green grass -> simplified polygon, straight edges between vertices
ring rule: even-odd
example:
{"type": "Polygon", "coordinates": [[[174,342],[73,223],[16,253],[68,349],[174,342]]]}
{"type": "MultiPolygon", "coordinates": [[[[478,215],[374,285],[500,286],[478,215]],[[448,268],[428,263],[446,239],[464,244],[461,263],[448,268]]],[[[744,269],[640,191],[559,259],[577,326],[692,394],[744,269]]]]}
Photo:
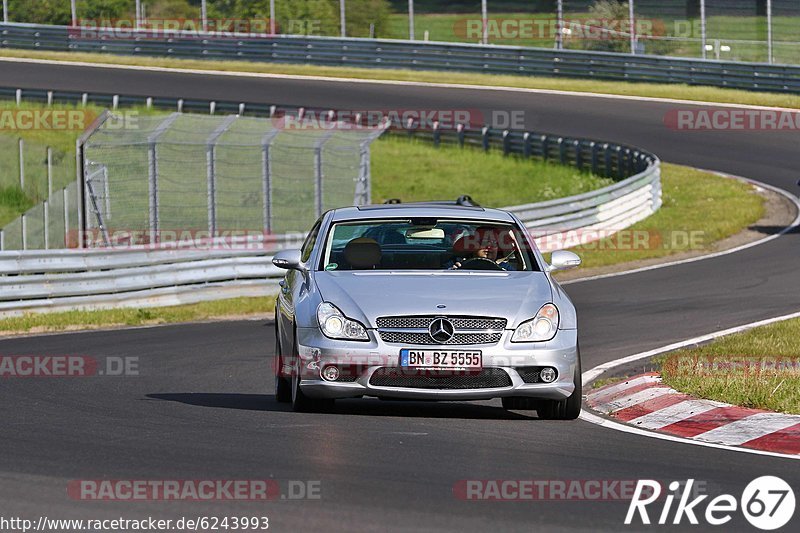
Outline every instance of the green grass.
{"type": "Polygon", "coordinates": [[[10,186],[6,187],[0,187],[0,228],[16,218],[22,213],[33,206],[34,202],[17,186],[10,186]]]}
{"type": "Polygon", "coordinates": [[[613,184],[613,180],[601,177],[566,166],[534,160],[527,160],[514,156],[505,157],[498,151],[484,152],[478,148],[443,145],[438,148],[433,147],[430,142],[391,136],[380,139],[372,145],[373,202],[380,203],[389,198],[399,198],[404,201],[451,200],[467,193],[484,206],[502,207],[559,198],[593,190],[613,184]]]}
{"type": "Polygon", "coordinates": [[[275,297],[243,297],[237,298],[175,306],[142,309],[138,308],[125,308],[85,311],[73,311],[50,313],[29,313],[19,317],[13,317],[0,319],[0,333],[9,334],[27,332],[58,332],[77,328],[86,329],[120,326],[139,326],[186,322],[207,320],[233,316],[238,317],[257,317],[270,315],[274,311],[275,297]]]}
{"type": "Polygon", "coordinates": [[[753,329],[749,331],[721,338],[708,345],[697,348],[677,351],[660,358],[664,383],[687,394],[747,407],[790,413],[800,414],[800,344],[796,341],[800,335],[800,318],[753,329]],[[793,365],[786,368],[774,368],[775,362],[793,365]]]}
{"type": "Polygon", "coordinates": [[[593,243],[571,249],[582,257],[582,268],[600,267],[640,260],[666,257],[681,252],[710,250],[716,242],[739,232],[760,219],[764,213],[763,198],[755,193],[751,185],[678,165],[662,164],[663,205],[657,212],[646,219],[635,224],[618,235],[593,243]]]}
{"type": "Polygon", "coordinates": [[[495,75],[471,73],[447,72],[445,77],[441,72],[392,69],[330,67],[237,61],[212,61],[138,57],[83,53],[49,52],[1,49],[0,56],[33,58],[158,67],[274,74],[327,76],[371,80],[391,80],[436,83],[449,83],[495,87],[497,86],[639,96],[771,106],[790,108],[800,108],[800,95],[769,93],[676,84],[651,84],[527,76],[495,75]]]}

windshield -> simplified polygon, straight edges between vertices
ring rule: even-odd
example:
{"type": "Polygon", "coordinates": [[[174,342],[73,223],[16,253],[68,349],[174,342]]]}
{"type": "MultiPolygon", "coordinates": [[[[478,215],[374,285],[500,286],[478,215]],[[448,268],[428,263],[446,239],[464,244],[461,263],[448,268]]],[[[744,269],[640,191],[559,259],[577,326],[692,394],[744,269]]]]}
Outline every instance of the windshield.
{"type": "Polygon", "coordinates": [[[354,270],[473,270],[528,271],[540,270],[535,259],[518,228],[513,225],[482,221],[438,220],[383,220],[337,223],[330,229],[322,261],[321,268],[329,271],[354,270]]]}

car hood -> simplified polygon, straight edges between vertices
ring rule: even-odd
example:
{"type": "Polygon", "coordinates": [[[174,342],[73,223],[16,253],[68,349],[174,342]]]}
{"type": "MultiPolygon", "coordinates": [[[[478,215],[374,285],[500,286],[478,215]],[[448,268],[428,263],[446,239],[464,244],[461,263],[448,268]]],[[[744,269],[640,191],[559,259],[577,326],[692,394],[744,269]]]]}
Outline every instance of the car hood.
{"type": "Polygon", "coordinates": [[[532,318],[542,305],[552,300],[552,290],[547,276],[541,272],[438,272],[434,273],[410,272],[331,272],[321,271],[316,273],[315,280],[323,300],[333,303],[348,317],[361,321],[369,328],[376,328],[376,318],[383,316],[436,315],[466,315],[500,317],[508,319],[508,328],[514,328],[521,322],[532,318]]]}

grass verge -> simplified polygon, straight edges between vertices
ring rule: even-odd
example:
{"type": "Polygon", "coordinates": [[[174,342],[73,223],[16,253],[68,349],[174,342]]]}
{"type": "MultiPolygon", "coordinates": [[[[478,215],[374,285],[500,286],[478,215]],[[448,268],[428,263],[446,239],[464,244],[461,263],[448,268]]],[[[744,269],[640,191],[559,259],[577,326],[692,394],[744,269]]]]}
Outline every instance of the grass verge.
{"type": "Polygon", "coordinates": [[[198,321],[215,319],[225,317],[262,317],[270,314],[274,311],[275,297],[243,297],[230,299],[175,306],[142,309],[138,308],[124,308],[84,311],[71,311],[52,313],[31,313],[20,316],[0,319],[0,334],[56,332],[77,329],[89,329],[128,326],[139,326],[198,321]]]}
{"type": "Polygon", "coordinates": [[[475,73],[424,71],[415,71],[399,69],[378,69],[265,63],[241,61],[212,61],[149,57],[138,57],[89,53],[50,52],[3,49],[0,53],[0,57],[12,57],[109,64],[235,72],[338,77],[369,80],[386,80],[474,85],[556,90],[635,96],[668,98],[685,100],[800,108],[800,96],[677,84],[657,84],[618,82],[530,76],[494,75],[475,73]]]}
{"type": "Polygon", "coordinates": [[[460,148],[454,145],[442,145],[438,148],[433,147],[430,142],[388,135],[371,145],[373,202],[380,203],[389,198],[399,198],[404,201],[453,200],[466,193],[485,206],[500,207],[547,200],[583,193],[614,184],[612,180],[570,167],[534,159],[527,160],[514,156],[504,157],[500,151],[485,152],[473,147],[460,148]]]}
{"type": "Polygon", "coordinates": [[[800,319],[793,319],[753,329],[749,331],[721,338],[708,345],[693,349],[682,350],[659,357],[664,383],[690,395],[748,407],[796,414],[800,414],[800,345],[797,340],[800,335],[800,319]]]}
{"type": "Polygon", "coordinates": [[[661,258],[684,252],[705,252],[713,249],[714,244],[741,231],[759,220],[764,215],[764,199],[756,193],[751,185],[679,165],[663,164],[662,171],[663,205],[656,213],[611,237],[571,249],[582,257],[582,268],[603,267],[636,261],[661,258]]]}

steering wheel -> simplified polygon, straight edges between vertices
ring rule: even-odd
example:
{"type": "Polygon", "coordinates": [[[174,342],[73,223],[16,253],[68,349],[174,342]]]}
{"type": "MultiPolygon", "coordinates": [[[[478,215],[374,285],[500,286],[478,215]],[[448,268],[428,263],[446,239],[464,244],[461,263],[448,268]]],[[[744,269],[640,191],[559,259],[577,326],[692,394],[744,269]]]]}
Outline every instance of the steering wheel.
{"type": "Polygon", "coordinates": [[[494,261],[490,259],[481,257],[476,257],[462,261],[459,269],[482,270],[505,270],[494,261]]]}

